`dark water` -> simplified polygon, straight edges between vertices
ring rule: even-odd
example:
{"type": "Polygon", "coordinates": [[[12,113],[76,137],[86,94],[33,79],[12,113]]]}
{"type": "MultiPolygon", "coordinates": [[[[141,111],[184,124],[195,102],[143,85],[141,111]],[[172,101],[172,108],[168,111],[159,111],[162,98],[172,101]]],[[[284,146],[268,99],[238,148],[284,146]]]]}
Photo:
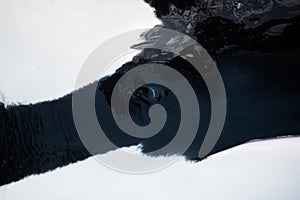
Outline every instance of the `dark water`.
{"type": "MultiPolygon", "coordinates": [[[[299,22],[298,7],[275,7],[262,13],[243,17],[239,20],[231,15],[229,10],[212,10],[208,9],[197,1],[162,1],[147,0],[156,10],[157,15],[164,23],[160,26],[171,28],[188,34],[195,38],[203,45],[216,61],[224,82],[226,90],[228,105],[226,122],[219,141],[210,154],[218,152],[253,139],[261,139],[289,135],[300,135],[300,68],[299,22]],[[270,34],[270,27],[283,24],[285,28],[277,30],[276,34],[270,34]],[[183,11],[194,11],[198,17],[191,17],[183,11]],[[175,10],[178,14],[174,17],[175,10]]],[[[0,185],[19,180],[28,175],[42,173],[86,158],[90,156],[80,140],[73,122],[71,93],[64,97],[54,101],[40,103],[33,105],[17,106],[6,108],[0,103],[0,185]]],[[[147,139],[136,138],[125,134],[117,127],[112,117],[109,103],[112,90],[116,82],[129,69],[143,63],[156,62],[162,62],[177,70],[187,78],[196,92],[199,102],[201,113],[200,127],[193,143],[184,155],[189,159],[198,160],[198,153],[207,129],[211,113],[210,107],[211,103],[206,85],[202,79],[184,59],[163,54],[151,49],[145,49],[130,62],[125,64],[113,76],[104,78],[99,82],[96,94],[96,110],[100,123],[106,131],[108,137],[119,147],[142,144],[144,153],[149,153],[160,148],[173,138],[177,130],[180,113],[177,99],[168,89],[157,85],[147,85],[138,90],[131,101],[130,108],[131,114],[135,122],[140,125],[145,125],[149,123],[148,110],[151,105],[158,103],[166,108],[168,116],[165,127],[159,134],[147,139]],[[158,57],[150,57],[155,53],[159,53],[158,57]]],[[[99,144],[99,153],[105,153],[109,149],[102,149],[99,144]]],[[[79,91],[88,90],[89,85],[79,91]]],[[[176,152],[164,152],[164,154],[177,153],[176,152]]]]}

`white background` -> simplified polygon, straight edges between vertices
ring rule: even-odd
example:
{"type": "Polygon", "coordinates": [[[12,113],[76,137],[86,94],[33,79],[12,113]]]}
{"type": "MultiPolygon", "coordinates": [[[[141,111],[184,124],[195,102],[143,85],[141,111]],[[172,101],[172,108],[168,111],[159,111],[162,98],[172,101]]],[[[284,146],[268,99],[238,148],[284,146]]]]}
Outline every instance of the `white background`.
{"type": "MultiPolygon", "coordinates": [[[[183,158],[167,169],[152,174],[142,175],[132,175],[119,173],[102,166],[93,158],[52,171],[42,175],[31,176],[18,182],[0,187],[0,199],[40,200],[69,199],[181,199],[282,199],[300,200],[300,138],[288,138],[246,144],[215,155],[199,163],[188,163],[183,158]]],[[[114,35],[136,28],[144,28],[151,27],[159,23],[155,17],[151,8],[141,0],[0,0],[0,89],[2,93],[2,101],[9,103],[32,103],[48,99],[58,98],[72,91],[74,86],[77,73],[87,56],[102,42],[114,35]]],[[[144,159],[159,159],[146,157],[144,159]]]]}

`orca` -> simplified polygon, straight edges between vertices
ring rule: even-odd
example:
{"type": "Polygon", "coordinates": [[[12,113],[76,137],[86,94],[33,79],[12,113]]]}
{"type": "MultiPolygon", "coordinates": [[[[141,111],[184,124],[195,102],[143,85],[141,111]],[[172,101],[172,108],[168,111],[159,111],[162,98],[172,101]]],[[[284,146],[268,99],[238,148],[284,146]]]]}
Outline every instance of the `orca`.
{"type": "MultiPolygon", "coordinates": [[[[198,1],[177,1],[173,0],[165,1],[145,0],[155,8],[157,16],[162,20],[162,24],[157,27],[169,28],[192,36],[208,51],[217,64],[225,85],[227,100],[227,111],[225,124],[218,142],[207,156],[255,139],[263,139],[284,136],[300,136],[300,71],[299,50],[300,16],[291,11],[297,10],[299,6],[289,7],[275,5],[264,13],[242,16],[240,21],[229,14],[235,8],[207,13],[207,8],[198,1]],[[270,34],[274,26],[279,26],[284,28],[275,34],[270,34]],[[282,9],[286,11],[284,17],[279,13],[282,9]],[[200,19],[190,14],[194,12],[199,15],[200,19]],[[263,17],[267,14],[274,17],[263,17]]],[[[40,174],[87,158],[92,156],[81,141],[75,126],[72,113],[72,93],[56,100],[27,105],[5,106],[0,103],[0,185],[11,183],[32,174],[40,174]]],[[[207,88],[201,76],[195,72],[189,63],[180,57],[166,55],[160,52],[158,57],[151,57],[154,49],[145,49],[109,77],[100,77],[99,82],[91,83],[97,85],[97,90],[95,96],[95,107],[99,121],[105,130],[108,138],[118,147],[125,147],[141,144],[143,153],[149,154],[165,145],[173,138],[180,121],[179,103],[173,93],[167,88],[154,84],[147,84],[140,88],[133,94],[130,104],[131,117],[138,125],[147,125],[149,121],[148,111],[153,104],[161,104],[166,108],[168,117],[165,126],[161,132],[150,138],[138,138],[123,133],[117,126],[113,120],[110,105],[112,92],[115,84],[127,71],[141,64],[148,63],[164,63],[184,75],[191,84],[194,89],[198,99],[201,112],[201,119],[199,129],[192,143],[183,155],[190,160],[200,161],[198,154],[208,126],[211,113],[211,104],[207,88]]],[[[114,149],[100,148],[98,153],[102,154],[114,149]]],[[[83,92],[89,89],[89,85],[74,92],[83,92]]],[[[174,152],[164,152],[164,155],[176,154],[176,148],[174,152]]]]}

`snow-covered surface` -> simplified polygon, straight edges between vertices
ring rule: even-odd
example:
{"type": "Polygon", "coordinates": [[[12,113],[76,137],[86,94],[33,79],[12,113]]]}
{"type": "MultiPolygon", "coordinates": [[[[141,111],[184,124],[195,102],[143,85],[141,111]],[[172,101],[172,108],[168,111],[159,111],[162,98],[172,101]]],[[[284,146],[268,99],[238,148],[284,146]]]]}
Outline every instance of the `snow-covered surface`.
{"type": "Polygon", "coordinates": [[[138,28],[150,28],[159,23],[158,19],[154,15],[153,11],[148,4],[141,0],[130,0],[126,1],[122,0],[0,0],[0,93],[0,101],[7,103],[33,103],[60,97],[74,90],[75,81],[80,68],[91,52],[103,42],[115,35],[138,28]]]}
{"type": "MultiPolygon", "coordinates": [[[[7,200],[16,199],[29,200],[78,199],[143,199],[147,200],[160,199],[170,199],[174,200],[191,199],[231,199],[236,200],[240,199],[247,200],[259,199],[286,200],[300,200],[300,138],[294,137],[252,142],[218,153],[199,163],[194,163],[188,162],[181,158],[174,164],[164,170],[149,174],[139,175],[125,174],[117,172],[103,166],[92,157],[84,161],[41,175],[29,177],[21,181],[0,188],[0,199],[7,200]]],[[[156,158],[147,157],[147,159],[160,159],[156,158]]]]}
{"type": "MultiPolygon", "coordinates": [[[[32,176],[15,183],[0,187],[0,200],[13,199],[27,200],[80,199],[203,199],[300,199],[300,138],[286,138],[273,140],[249,143],[217,154],[199,163],[193,163],[187,162],[182,158],[170,167],[156,173],[141,175],[122,174],[105,167],[92,158],[40,175],[32,176]]],[[[0,100],[9,103],[32,103],[61,96],[73,90],[77,73],[84,61],[93,50],[104,41],[114,35],[137,28],[151,27],[159,23],[149,6],[140,0],[0,0],[0,96],[0,100]]],[[[162,159],[145,157],[145,159],[162,159]]]]}

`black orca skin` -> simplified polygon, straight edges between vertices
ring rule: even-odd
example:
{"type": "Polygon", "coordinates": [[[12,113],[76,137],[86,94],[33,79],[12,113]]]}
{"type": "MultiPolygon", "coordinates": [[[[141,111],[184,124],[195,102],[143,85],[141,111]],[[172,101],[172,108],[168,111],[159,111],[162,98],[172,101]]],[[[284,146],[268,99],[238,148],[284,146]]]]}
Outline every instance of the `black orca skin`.
{"type": "MultiPolygon", "coordinates": [[[[170,0],[145,0],[155,8],[157,16],[163,21],[161,27],[173,29],[191,35],[207,50],[216,62],[224,82],[227,98],[227,112],[225,124],[220,138],[209,155],[219,152],[254,139],[263,139],[284,136],[300,136],[300,39],[300,18],[295,11],[299,11],[299,5],[283,6],[278,3],[264,13],[249,15],[242,17],[238,20],[235,15],[230,14],[230,9],[213,11],[205,13],[209,9],[195,0],[184,1],[170,0]],[[183,13],[192,9],[201,14],[200,18],[186,19],[183,13]],[[177,9],[181,9],[175,19],[170,13],[177,9]]],[[[91,156],[80,140],[74,124],[72,112],[72,93],[59,99],[32,105],[5,106],[0,103],[0,185],[11,183],[32,174],[38,174],[82,160],[91,156]]],[[[147,139],[136,138],[125,134],[114,123],[110,109],[110,98],[114,85],[125,72],[140,64],[161,62],[177,70],[187,78],[193,87],[198,98],[201,112],[201,121],[197,135],[184,156],[191,160],[199,160],[198,153],[207,129],[211,113],[210,108],[211,104],[207,88],[203,80],[184,59],[177,57],[170,58],[162,54],[157,58],[152,58],[153,50],[145,49],[130,62],[126,63],[112,76],[103,78],[97,83],[98,89],[96,93],[96,111],[101,124],[106,131],[107,136],[119,147],[142,144],[143,152],[148,153],[160,148],[173,138],[179,123],[179,106],[175,96],[168,89],[158,85],[145,85],[136,92],[130,106],[132,117],[137,124],[142,125],[149,123],[148,110],[151,105],[158,103],[163,105],[167,109],[168,117],[165,128],[157,135],[147,139]],[[159,96],[154,98],[150,94],[154,90],[159,96]]],[[[105,153],[109,150],[100,148],[98,154],[105,153]]],[[[90,86],[86,86],[77,92],[85,91],[90,86]]],[[[177,152],[165,152],[165,154],[172,154],[177,152]]]]}

